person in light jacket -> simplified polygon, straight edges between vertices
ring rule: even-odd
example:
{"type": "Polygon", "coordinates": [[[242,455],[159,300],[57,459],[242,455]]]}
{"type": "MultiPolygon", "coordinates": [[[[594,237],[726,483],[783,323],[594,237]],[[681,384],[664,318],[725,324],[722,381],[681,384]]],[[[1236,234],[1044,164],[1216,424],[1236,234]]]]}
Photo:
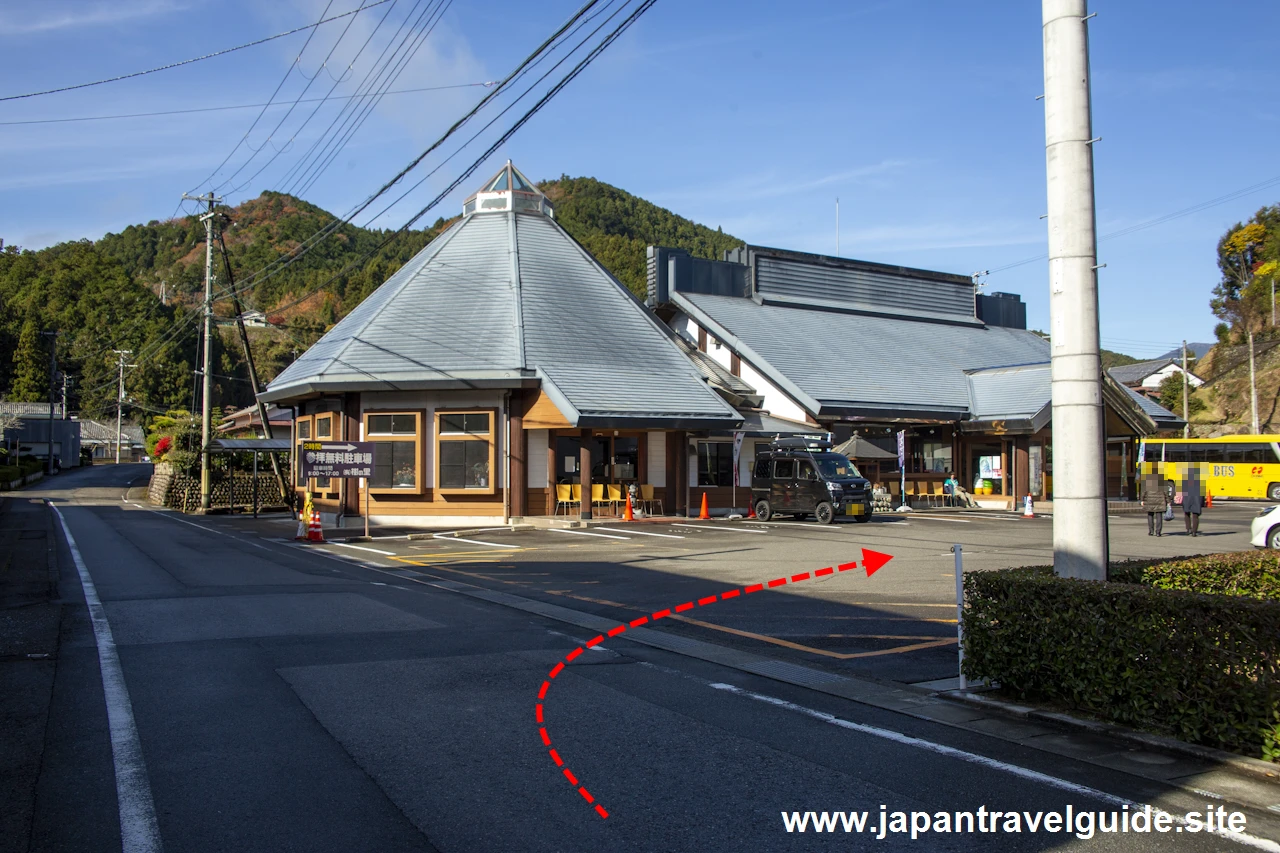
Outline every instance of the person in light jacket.
{"type": "Polygon", "coordinates": [[[1168,505],[1163,477],[1157,473],[1153,472],[1142,476],[1140,484],[1140,500],[1148,516],[1148,535],[1162,536],[1164,513],[1168,505]]]}
{"type": "Polygon", "coordinates": [[[1198,471],[1194,468],[1189,468],[1184,479],[1182,489],[1183,495],[1182,506],[1186,531],[1189,536],[1198,537],[1199,518],[1204,506],[1203,490],[1198,471]]]}

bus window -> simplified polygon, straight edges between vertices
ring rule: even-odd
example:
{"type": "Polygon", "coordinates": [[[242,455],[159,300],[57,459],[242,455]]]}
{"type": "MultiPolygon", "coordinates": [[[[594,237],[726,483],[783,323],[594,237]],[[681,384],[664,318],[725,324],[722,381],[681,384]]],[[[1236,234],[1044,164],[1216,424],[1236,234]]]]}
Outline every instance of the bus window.
{"type": "Polygon", "coordinates": [[[1164,445],[1164,461],[1174,463],[1182,463],[1188,461],[1187,454],[1187,445],[1171,443],[1164,445]]]}
{"type": "Polygon", "coordinates": [[[1277,462],[1275,451],[1269,444],[1249,444],[1251,445],[1241,445],[1246,448],[1245,456],[1243,461],[1247,464],[1273,464],[1277,462]]]}
{"type": "Polygon", "coordinates": [[[1225,445],[1218,443],[1203,445],[1204,453],[1204,457],[1203,462],[1213,464],[1220,464],[1225,462],[1225,445]]]}
{"type": "Polygon", "coordinates": [[[1229,464],[1244,464],[1246,460],[1246,456],[1252,449],[1254,445],[1238,444],[1223,444],[1223,462],[1229,464]]]}

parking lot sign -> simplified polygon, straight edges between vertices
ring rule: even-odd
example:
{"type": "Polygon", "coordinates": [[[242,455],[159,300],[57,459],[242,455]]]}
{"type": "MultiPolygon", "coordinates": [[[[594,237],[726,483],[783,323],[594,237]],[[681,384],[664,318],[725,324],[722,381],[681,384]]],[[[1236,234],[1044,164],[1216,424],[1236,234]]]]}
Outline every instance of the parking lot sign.
{"type": "Polygon", "coordinates": [[[302,468],[303,476],[309,478],[371,478],[373,473],[374,442],[302,442],[302,468]]]}

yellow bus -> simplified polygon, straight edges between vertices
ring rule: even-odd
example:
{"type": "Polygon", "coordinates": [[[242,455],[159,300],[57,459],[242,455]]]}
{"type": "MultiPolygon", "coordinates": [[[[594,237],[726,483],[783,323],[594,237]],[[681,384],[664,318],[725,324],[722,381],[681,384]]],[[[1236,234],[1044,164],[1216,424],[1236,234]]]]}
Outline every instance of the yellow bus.
{"type": "Polygon", "coordinates": [[[1139,475],[1156,471],[1156,463],[1163,463],[1164,478],[1179,483],[1184,477],[1189,467],[1196,467],[1207,492],[1216,497],[1269,499],[1280,502],[1280,435],[1236,435],[1210,439],[1182,439],[1146,438],[1141,441],[1137,455],[1137,467],[1139,475]]]}

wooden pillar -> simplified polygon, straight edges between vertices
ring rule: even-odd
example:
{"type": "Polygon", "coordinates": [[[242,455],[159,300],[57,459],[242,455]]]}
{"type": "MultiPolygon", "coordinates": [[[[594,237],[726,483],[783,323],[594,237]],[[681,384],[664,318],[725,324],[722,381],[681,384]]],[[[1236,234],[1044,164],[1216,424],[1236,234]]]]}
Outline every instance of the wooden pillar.
{"type": "MultiPolygon", "coordinates": [[[[360,397],[358,393],[344,393],[340,417],[336,418],[340,423],[335,439],[343,441],[355,441],[360,439],[360,397]]],[[[359,480],[343,479],[341,485],[340,515],[358,517],[362,512],[360,497],[359,480]]]]}
{"type": "Polygon", "coordinates": [[[1014,449],[1013,462],[1013,496],[1016,502],[1021,500],[1030,493],[1029,460],[1029,437],[1021,436],[1013,440],[1014,449]]]}
{"type": "Polygon", "coordinates": [[[1001,438],[1001,493],[1003,497],[1007,499],[1010,497],[1009,456],[1009,440],[1001,438]]]}
{"type": "Polygon", "coordinates": [[[510,497],[510,516],[515,517],[523,517],[528,514],[527,463],[527,434],[523,428],[524,396],[522,392],[516,391],[511,394],[508,414],[510,465],[510,481],[507,485],[510,497]]]}
{"type": "Polygon", "coordinates": [[[649,482],[648,477],[648,438],[649,432],[640,432],[638,440],[638,454],[635,476],[637,484],[645,484],[649,482]]]}
{"type": "Polygon", "coordinates": [[[581,493],[580,518],[584,520],[592,520],[591,475],[592,466],[591,457],[591,451],[592,433],[590,429],[582,429],[581,433],[580,462],[579,461],[581,493]]]}
{"type": "Polygon", "coordinates": [[[664,508],[668,509],[672,515],[677,515],[684,498],[684,484],[681,479],[681,471],[685,452],[684,447],[686,440],[684,431],[666,432],[666,497],[664,503],[664,508]]]}
{"type": "Polygon", "coordinates": [[[555,512],[556,490],[557,481],[556,474],[557,431],[552,429],[548,431],[548,446],[546,462],[547,469],[548,499],[544,514],[551,515],[555,512]]]}

